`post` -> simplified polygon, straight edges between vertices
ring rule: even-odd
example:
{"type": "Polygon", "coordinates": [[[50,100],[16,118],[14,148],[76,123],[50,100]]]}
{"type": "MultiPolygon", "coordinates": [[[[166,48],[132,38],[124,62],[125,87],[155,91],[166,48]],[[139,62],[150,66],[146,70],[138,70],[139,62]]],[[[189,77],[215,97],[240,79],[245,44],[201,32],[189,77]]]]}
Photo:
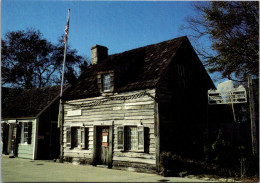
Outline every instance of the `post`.
{"type": "Polygon", "coordinates": [[[60,161],[62,164],[63,160],[63,107],[61,98],[63,94],[63,90],[64,76],[65,67],[66,59],[67,41],[68,37],[69,25],[70,9],[68,9],[68,13],[67,24],[65,29],[64,44],[64,56],[63,63],[62,76],[61,83],[60,98],[59,107],[58,122],[58,126],[60,129],[60,161]]]}
{"type": "Polygon", "coordinates": [[[255,116],[255,110],[254,105],[253,92],[252,83],[252,79],[249,75],[248,80],[249,96],[249,104],[250,112],[251,126],[251,130],[252,146],[252,151],[253,155],[257,155],[258,149],[258,147],[256,135],[256,131],[255,116]]]}
{"type": "Polygon", "coordinates": [[[236,122],[236,119],[234,107],[234,103],[230,104],[232,105],[233,116],[234,118],[234,122],[236,122]]]}
{"type": "Polygon", "coordinates": [[[159,172],[160,172],[160,151],[161,153],[160,148],[160,128],[159,111],[159,105],[157,101],[155,101],[154,104],[154,124],[155,122],[154,127],[155,132],[156,148],[156,171],[159,172]]]}
{"type": "Polygon", "coordinates": [[[235,113],[233,100],[232,95],[229,91],[229,95],[228,93],[229,97],[229,101],[230,99],[232,109],[234,121],[236,124],[237,120],[236,122],[236,117],[235,113]]]}

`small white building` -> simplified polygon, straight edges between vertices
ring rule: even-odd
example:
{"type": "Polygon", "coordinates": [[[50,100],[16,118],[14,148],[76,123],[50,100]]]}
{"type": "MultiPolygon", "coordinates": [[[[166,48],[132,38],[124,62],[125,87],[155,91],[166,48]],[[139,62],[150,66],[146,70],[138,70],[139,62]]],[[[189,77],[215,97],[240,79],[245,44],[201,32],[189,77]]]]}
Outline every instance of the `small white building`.
{"type": "Polygon", "coordinates": [[[60,150],[59,144],[59,130],[57,127],[57,123],[59,99],[60,86],[54,86],[37,89],[37,88],[25,90],[8,88],[2,87],[2,117],[1,121],[2,133],[2,154],[23,158],[34,159],[51,159],[58,158],[60,150]]]}

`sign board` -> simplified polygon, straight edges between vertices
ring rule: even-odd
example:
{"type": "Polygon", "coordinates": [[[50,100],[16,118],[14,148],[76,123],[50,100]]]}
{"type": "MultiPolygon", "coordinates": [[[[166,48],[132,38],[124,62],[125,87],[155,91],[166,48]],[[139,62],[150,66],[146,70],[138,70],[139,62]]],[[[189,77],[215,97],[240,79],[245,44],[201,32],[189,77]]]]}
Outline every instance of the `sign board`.
{"type": "Polygon", "coordinates": [[[67,116],[78,116],[82,115],[82,113],[81,109],[77,110],[74,110],[68,111],[67,116]]]}
{"type": "Polygon", "coordinates": [[[108,136],[106,135],[107,136],[102,136],[102,142],[108,142],[108,136]]]}
{"type": "Polygon", "coordinates": [[[222,104],[242,103],[246,103],[247,101],[246,91],[240,91],[222,92],[218,92],[210,91],[212,92],[208,92],[208,103],[209,105],[222,104]]]}
{"type": "Polygon", "coordinates": [[[225,104],[244,103],[248,102],[247,101],[247,97],[245,88],[241,85],[237,88],[234,88],[233,85],[232,81],[228,80],[228,81],[221,83],[218,85],[217,90],[209,90],[208,93],[208,105],[225,104]]]}

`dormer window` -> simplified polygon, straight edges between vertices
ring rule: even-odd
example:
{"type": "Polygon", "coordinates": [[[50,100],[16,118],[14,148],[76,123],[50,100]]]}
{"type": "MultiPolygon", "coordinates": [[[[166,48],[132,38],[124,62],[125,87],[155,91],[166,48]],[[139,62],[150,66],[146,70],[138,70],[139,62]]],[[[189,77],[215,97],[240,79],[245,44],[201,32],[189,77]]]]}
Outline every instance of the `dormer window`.
{"type": "Polygon", "coordinates": [[[98,88],[101,94],[112,94],[114,90],[114,72],[112,71],[101,71],[103,72],[98,72],[97,79],[98,88]]]}
{"type": "Polygon", "coordinates": [[[111,82],[111,78],[109,73],[107,74],[102,74],[102,88],[104,92],[109,92],[110,90],[111,82]]]}

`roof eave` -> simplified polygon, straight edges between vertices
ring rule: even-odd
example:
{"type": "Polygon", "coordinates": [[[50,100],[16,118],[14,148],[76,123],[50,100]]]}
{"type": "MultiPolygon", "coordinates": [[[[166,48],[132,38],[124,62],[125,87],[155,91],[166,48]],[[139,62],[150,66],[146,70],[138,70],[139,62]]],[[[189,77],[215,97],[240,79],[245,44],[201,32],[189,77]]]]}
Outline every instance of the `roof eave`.
{"type": "MultiPolygon", "coordinates": [[[[47,106],[36,115],[36,119],[37,118],[49,108],[56,100],[60,98],[60,94],[56,96],[47,106]]],[[[70,83],[63,91],[66,91],[71,85],[70,83]]]]}

